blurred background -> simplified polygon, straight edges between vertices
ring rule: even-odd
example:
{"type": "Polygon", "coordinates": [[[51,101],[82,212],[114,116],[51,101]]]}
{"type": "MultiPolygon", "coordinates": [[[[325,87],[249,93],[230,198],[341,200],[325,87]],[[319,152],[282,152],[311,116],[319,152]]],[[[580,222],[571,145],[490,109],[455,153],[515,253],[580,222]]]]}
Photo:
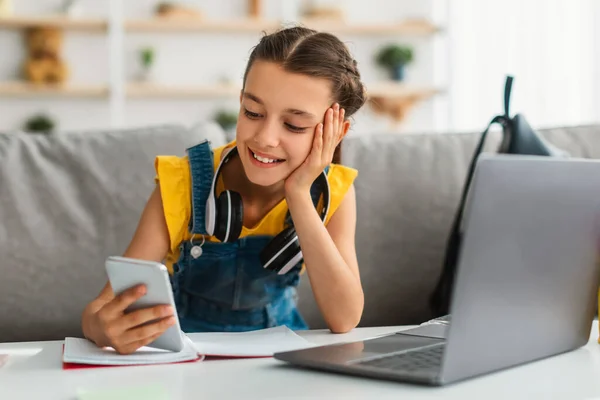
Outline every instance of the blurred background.
{"type": "Polygon", "coordinates": [[[522,112],[535,128],[600,123],[600,1],[588,0],[255,0],[180,0],[169,2],[150,0],[0,0],[0,132],[25,131],[59,131],[132,127],[174,123],[190,126],[206,120],[215,120],[227,130],[234,130],[243,71],[251,50],[263,33],[294,23],[338,34],[354,55],[368,91],[369,103],[356,115],[351,134],[480,131],[494,115],[502,112],[505,75],[515,76],[511,112],[522,112]]]}

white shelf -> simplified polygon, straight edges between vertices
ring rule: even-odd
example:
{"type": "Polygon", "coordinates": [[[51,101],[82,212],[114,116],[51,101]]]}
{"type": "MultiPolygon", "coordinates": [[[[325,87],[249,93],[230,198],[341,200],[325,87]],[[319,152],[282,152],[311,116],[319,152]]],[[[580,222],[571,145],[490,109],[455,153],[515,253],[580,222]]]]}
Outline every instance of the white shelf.
{"type": "Polygon", "coordinates": [[[95,98],[108,96],[109,91],[107,86],[99,85],[66,84],[62,85],[37,85],[26,82],[17,82],[0,82],[0,97],[35,97],[44,96],[67,97],[84,97],[95,98]]]}
{"type": "Polygon", "coordinates": [[[6,18],[0,17],[0,29],[27,29],[32,27],[43,26],[53,27],[65,29],[89,31],[107,31],[108,23],[107,21],[102,19],[72,18],[58,15],[59,16],[15,16],[6,18]]]}

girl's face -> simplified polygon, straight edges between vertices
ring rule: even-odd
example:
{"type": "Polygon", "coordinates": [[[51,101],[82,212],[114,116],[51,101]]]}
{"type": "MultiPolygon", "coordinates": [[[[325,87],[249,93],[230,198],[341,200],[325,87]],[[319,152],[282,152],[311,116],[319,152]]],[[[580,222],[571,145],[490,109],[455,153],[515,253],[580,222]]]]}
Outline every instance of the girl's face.
{"type": "Polygon", "coordinates": [[[330,84],[328,80],[287,72],[279,65],[271,62],[255,61],[248,73],[244,90],[240,98],[241,104],[237,127],[236,139],[239,155],[248,179],[255,184],[263,186],[270,186],[284,180],[305,161],[312,148],[316,125],[323,121],[326,111],[332,104],[330,84]]]}

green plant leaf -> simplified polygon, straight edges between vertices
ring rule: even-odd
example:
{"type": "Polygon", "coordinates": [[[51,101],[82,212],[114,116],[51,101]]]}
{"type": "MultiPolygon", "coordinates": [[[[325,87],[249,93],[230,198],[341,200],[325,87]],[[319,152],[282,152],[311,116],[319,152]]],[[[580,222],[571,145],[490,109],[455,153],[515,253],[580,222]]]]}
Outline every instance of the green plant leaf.
{"type": "Polygon", "coordinates": [[[24,125],[24,129],[26,132],[37,133],[50,133],[54,131],[56,124],[54,120],[50,117],[46,115],[42,114],[38,114],[33,116],[26,120],[24,125]]]}
{"type": "Polygon", "coordinates": [[[147,68],[151,66],[154,62],[155,58],[155,52],[153,48],[148,47],[146,48],[141,49],[140,54],[141,61],[143,65],[147,68]]]}
{"type": "Polygon", "coordinates": [[[390,44],[380,49],[376,56],[376,60],[379,65],[389,68],[393,68],[399,65],[405,65],[413,61],[413,49],[408,46],[403,46],[394,44],[390,44]]]}

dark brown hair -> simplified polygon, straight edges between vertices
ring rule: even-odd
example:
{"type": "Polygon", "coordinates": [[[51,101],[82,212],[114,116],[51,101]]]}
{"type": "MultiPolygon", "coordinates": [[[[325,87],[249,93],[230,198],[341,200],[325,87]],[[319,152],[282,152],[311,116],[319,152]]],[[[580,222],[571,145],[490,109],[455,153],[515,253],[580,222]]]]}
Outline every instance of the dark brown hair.
{"type": "MultiPolygon", "coordinates": [[[[270,34],[265,34],[251,52],[243,79],[243,84],[245,88],[247,75],[253,63],[258,60],[278,63],[287,71],[325,79],[331,81],[333,102],[337,102],[345,111],[346,119],[356,113],[364,104],[366,99],[364,87],[356,63],[345,44],[338,38],[330,33],[320,32],[299,26],[282,29],[270,34]]],[[[341,163],[341,143],[336,147],[333,159],[334,163],[341,163]]]]}

